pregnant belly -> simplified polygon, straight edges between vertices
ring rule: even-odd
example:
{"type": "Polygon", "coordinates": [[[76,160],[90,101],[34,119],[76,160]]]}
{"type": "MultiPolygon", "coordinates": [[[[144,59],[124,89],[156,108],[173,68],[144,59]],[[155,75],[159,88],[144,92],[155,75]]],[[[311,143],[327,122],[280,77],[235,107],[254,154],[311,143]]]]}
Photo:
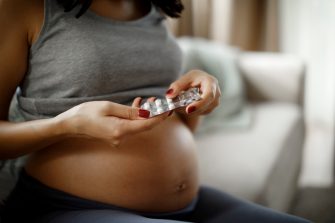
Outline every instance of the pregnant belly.
{"type": "Polygon", "coordinates": [[[50,187],[58,189],[80,197],[107,203],[139,211],[162,212],[178,210],[188,205],[196,195],[198,189],[197,166],[195,151],[195,146],[192,134],[176,115],[174,115],[151,130],[125,138],[120,147],[116,149],[98,141],[86,139],[69,139],[53,145],[32,155],[25,168],[28,173],[50,187]]]}

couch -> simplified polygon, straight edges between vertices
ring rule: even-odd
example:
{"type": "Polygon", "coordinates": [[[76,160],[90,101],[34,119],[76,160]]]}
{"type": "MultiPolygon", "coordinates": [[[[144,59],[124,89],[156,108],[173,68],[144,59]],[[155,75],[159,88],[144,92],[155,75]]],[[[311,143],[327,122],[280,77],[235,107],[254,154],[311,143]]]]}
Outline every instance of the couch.
{"type": "Polygon", "coordinates": [[[217,77],[222,90],[221,106],[217,111],[204,119],[196,135],[200,165],[200,183],[212,186],[245,199],[285,212],[289,210],[297,188],[297,183],[301,165],[305,134],[303,107],[304,77],[304,64],[299,58],[278,53],[250,52],[244,52],[231,47],[199,39],[181,38],[179,42],[183,50],[185,70],[194,69],[202,69],[217,77]]]}

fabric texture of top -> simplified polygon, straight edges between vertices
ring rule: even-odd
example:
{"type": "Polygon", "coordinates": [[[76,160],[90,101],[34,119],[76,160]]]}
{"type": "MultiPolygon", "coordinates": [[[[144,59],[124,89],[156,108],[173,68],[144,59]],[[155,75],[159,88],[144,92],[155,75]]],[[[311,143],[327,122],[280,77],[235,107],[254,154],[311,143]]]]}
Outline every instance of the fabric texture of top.
{"type": "Polygon", "coordinates": [[[130,105],[135,97],[149,97],[154,96],[162,97],[170,84],[181,75],[181,52],[174,38],[167,30],[164,22],[165,16],[152,4],[150,12],[141,18],[131,21],[118,21],[101,16],[90,10],[78,19],[74,17],[81,6],[76,7],[73,11],[65,13],[63,8],[54,0],[44,0],[44,23],[38,39],[31,47],[29,57],[29,66],[25,78],[21,84],[17,97],[18,104],[17,108],[25,120],[32,120],[53,117],[83,102],[99,100],[106,100],[122,104],[130,105]]]}

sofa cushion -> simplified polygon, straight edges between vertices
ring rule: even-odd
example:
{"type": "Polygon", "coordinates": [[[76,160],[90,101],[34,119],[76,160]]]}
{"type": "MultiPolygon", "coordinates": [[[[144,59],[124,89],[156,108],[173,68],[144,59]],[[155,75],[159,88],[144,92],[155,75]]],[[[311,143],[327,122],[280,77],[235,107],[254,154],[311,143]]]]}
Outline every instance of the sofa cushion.
{"type": "Polygon", "coordinates": [[[302,113],[298,106],[294,104],[284,103],[268,103],[248,106],[252,113],[252,124],[248,130],[237,130],[231,131],[225,130],[213,132],[210,134],[201,134],[196,137],[199,149],[200,169],[200,176],[203,183],[219,188],[243,198],[255,201],[279,210],[286,211],[295,189],[300,166],[300,161],[302,154],[302,147],[304,131],[302,113]]]}
{"type": "Polygon", "coordinates": [[[241,54],[238,60],[238,64],[240,69],[243,74],[247,87],[247,92],[248,98],[254,101],[261,100],[267,100],[297,103],[301,103],[303,100],[303,91],[305,71],[305,65],[301,58],[292,55],[288,55],[280,53],[249,52],[241,54]]]}

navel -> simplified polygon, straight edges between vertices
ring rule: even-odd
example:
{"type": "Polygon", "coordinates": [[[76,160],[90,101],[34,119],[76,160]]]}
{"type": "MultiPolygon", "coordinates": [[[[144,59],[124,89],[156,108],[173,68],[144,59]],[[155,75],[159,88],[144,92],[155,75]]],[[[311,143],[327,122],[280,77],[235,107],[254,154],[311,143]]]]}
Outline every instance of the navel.
{"type": "Polygon", "coordinates": [[[187,184],[184,182],[181,183],[177,186],[176,191],[179,192],[185,191],[187,188],[187,184]]]}

